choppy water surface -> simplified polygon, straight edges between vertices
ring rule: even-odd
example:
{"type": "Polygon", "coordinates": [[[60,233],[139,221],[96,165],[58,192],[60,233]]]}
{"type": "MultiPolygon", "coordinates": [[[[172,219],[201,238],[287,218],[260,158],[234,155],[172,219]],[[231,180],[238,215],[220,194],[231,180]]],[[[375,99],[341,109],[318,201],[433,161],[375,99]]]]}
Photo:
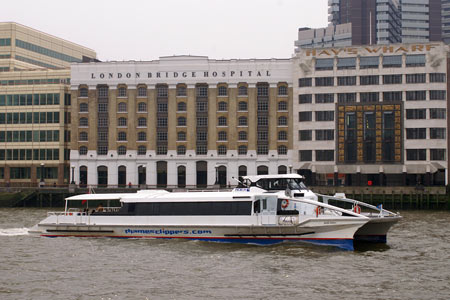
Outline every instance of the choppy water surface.
{"type": "Polygon", "coordinates": [[[180,240],[136,240],[81,238],[44,238],[27,235],[27,229],[46,216],[46,209],[0,209],[0,299],[295,299],[450,299],[450,212],[403,212],[404,219],[391,230],[387,245],[377,247],[362,245],[354,252],[336,250],[335,248],[292,243],[273,246],[258,246],[214,243],[180,240]]]}

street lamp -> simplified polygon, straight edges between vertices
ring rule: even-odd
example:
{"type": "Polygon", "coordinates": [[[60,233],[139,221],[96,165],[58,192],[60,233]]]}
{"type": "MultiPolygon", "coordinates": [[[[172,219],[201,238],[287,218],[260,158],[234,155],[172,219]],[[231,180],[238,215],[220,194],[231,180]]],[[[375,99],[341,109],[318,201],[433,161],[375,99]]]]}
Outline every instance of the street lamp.
{"type": "Polygon", "coordinates": [[[74,172],[75,166],[73,165],[71,166],[72,172],[72,179],[71,184],[75,184],[74,176],[74,172]]]}

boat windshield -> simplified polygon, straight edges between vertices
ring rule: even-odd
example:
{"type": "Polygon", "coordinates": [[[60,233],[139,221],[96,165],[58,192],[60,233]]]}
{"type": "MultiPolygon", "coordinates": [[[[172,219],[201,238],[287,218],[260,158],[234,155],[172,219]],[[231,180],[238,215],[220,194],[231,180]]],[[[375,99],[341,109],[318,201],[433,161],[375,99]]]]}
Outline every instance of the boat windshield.
{"type": "Polygon", "coordinates": [[[288,188],[291,190],[308,190],[308,189],[305,184],[300,180],[302,179],[292,178],[273,178],[269,179],[261,179],[256,182],[256,186],[266,190],[269,191],[277,191],[284,190],[288,188]]]}

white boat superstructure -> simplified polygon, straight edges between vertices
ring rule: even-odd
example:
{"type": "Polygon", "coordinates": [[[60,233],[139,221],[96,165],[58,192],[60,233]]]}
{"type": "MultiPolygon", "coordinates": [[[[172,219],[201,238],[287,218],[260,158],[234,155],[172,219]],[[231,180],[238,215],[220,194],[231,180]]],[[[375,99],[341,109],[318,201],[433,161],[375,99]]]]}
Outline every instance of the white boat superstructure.
{"type": "Polygon", "coordinates": [[[287,241],[300,241],[335,246],[345,249],[353,249],[353,238],[355,231],[370,220],[366,217],[334,206],[308,199],[301,199],[269,193],[259,188],[251,188],[235,189],[230,192],[170,192],[159,190],[122,194],[91,194],[79,195],[67,198],[64,212],[50,212],[46,218],[34,227],[31,231],[42,236],[80,236],[134,238],[178,238],[225,242],[233,242],[257,244],[271,244],[287,241]],[[103,207],[93,212],[82,208],[84,204],[88,208],[90,202],[121,202],[119,207],[103,207]],[[310,206],[329,212],[325,214],[316,214],[317,210],[301,209],[310,206]],[[286,201],[296,209],[286,209],[286,201]],[[78,202],[78,208],[71,207],[78,202]]]}
{"type": "MultiPolygon", "coordinates": [[[[392,226],[402,218],[398,213],[394,213],[382,208],[382,205],[377,207],[357,200],[346,198],[344,194],[338,194],[331,196],[314,193],[304,183],[304,177],[298,174],[275,174],[273,175],[266,175],[244,176],[242,184],[249,187],[257,187],[273,193],[277,193],[281,195],[285,194],[290,197],[297,199],[307,199],[329,204],[343,208],[350,206],[347,210],[368,217],[370,220],[355,233],[354,239],[358,241],[384,243],[387,241],[387,233],[392,226]]],[[[307,211],[316,210],[320,214],[328,214],[328,209],[318,209],[317,206],[306,204],[301,204],[303,209],[307,211]]],[[[297,209],[290,202],[284,209],[297,209]]]]}

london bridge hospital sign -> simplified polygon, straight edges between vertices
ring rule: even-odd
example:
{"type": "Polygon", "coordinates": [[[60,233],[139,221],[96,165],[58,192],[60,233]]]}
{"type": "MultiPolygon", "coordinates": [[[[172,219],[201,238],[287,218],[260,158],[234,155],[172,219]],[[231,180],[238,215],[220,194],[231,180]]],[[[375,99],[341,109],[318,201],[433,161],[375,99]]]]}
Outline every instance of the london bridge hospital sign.
{"type": "Polygon", "coordinates": [[[155,78],[155,79],[174,78],[226,78],[234,78],[238,77],[242,78],[255,77],[271,77],[271,72],[268,70],[258,70],[254,71],[250,70],[245,71],[239,70],[241,71],[188,71],[178,72],[174,71],[156,72],[109,72],[91,73],[90,79],[94,80],[99,79],[124,79],[122,78],[133,79],[146,78],[150,79],[155,78]]]}

